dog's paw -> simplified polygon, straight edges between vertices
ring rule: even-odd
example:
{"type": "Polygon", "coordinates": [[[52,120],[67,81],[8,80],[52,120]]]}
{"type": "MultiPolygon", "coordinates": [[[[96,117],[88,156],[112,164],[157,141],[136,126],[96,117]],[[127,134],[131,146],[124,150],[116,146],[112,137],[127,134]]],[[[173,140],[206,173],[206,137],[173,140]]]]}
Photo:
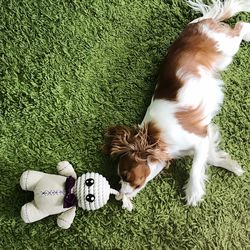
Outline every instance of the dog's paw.
{"type": "Polygon", "coordinates": [[[244,172],[244,171],[241,167],[236,161],[232,160],[231,165],[231,171],[238,176],[241,176],[244,172]]]}
{"type": "Polygon", "coordinates": [[[197,206],[200,201],[201,203],[203,197],[205,193],[201,185],[195,185],[188,183],[186,186],[185,192],[186,196],[185,197],[187,204],[187,205],[192,206],[197,206]]]}
{"type": "Polygon", "coordinates": [[[122,200],[123,202],[122,208],[125,209],[126,209],[131,212],[133,208],[133,203],[132,205],[131,199],[130,199],[125,195],[124,195],[122,200]]]}
{"type": "Polygon", "coordinates": [[[127,209],[128,211],[132,211],[133,207],[133,205],[130,198],[127,195],[120,193],[115,196],[116,200],[122,200],[122,204],[123,202],[122,207],[123,209],[127,209]]]}

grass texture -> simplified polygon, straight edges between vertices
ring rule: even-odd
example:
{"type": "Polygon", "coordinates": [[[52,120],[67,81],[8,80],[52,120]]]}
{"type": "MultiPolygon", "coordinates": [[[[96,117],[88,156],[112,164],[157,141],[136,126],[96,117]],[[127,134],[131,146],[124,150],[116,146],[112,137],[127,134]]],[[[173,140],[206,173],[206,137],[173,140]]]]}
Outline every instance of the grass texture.
{"type": "MultiPolygon", "coordinates": [[[[130,125],[141,122],[155,87],[158,67],[168,48],[188,22],[198,16],[186,6],[185,1],[173,0],[85,0],[0,0],[0,167],[1,171],[0,192],[0,249],[197,249],[250,249],[250,201],[249,148],[250,68],[249,63],[250,43],[243,43],[232,64],[222,76],[225,82],[225,100],[222,110],[215,120],[221,128],[222,140],[221,146],[229,152],[242,165],[246,172],[242,177],[237,177],[225,170],[212,167],[208,170],[207,194],[203,203],[194,208],[185,206],[183,187],[188,177],[191,159],[181,159],[175,162],[144,189],[134,200],[134,211],[130,213],[121,209],[121,204],[112,197],[106,206],[94,212],[89,212],[78,209],[75,219],[70,229],[65,231],[57,227],[55,215],[32,224],[24,224],[20,217],[20,207],[33,198],[31,193],[22,191],[19,185],[19,178],[26,169],[40,170],[49,173],[56,173],[56,166],[59,161],[66,159],[72,162],[78,175],[90,171],[96,171],[106,176],[113,188],[119,188],[116,166],[107,156],[102,155],[100,148],[105,128],[117,124],[130,125]]],[[[230,20],[231,25],[240,20],[250,22],[250,14],[241,14],[230,20]]]]}

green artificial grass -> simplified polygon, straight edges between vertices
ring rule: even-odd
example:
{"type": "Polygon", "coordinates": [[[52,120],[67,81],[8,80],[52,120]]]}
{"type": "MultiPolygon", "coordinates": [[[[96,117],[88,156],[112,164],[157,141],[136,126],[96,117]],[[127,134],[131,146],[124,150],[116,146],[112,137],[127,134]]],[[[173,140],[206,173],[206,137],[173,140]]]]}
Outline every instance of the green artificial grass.
{"type": "MultiPolygon", "coordinates": [[[[207,192],[204,201],[197,207],[186,207],[184,199],[183,186],[187,179],[192,159],[180,159],[148,185],[134,200],[134,209],[132,213],[122,210],[121,204],[112,197],[106,206],[94,212],[89,212],[78,209],[75,219],[70,229],[65,231],[57,227],[55,215],[32,224],[25,224],[20,217],[20,207],[33,198],[31,193],[22,191],[19,185],[19,179],[23,171],[30,169],[56,174],[56,166],[59,161],[66,159],[72,162],[78,175],[88,171],[95,171],[105,175],[114,188],[119,188],[115,164],[106,156],[102,155],[100,148],[102,143],[105,128],[115,124],[123,124],[130,125],[141,122],[151,98],[156,82],[157,70],[160,63],[170,45],[186,25],[198,15],[189,9],[184,1],[172,0],[85,0],[0,0],[0,9],[0,167],[1,171],[0,190],[0,249],[231,249],[250,249],[250,201],[249,148],[250,68],[249,63],[250,43],[243,43],[231,66],[223,74],[225,85],[225,101],[222,110],[215,120],[221,128],[222,140],[221,146],[233,156],[242,165],[246,172],[242,177],[237,177],[228,171],[211,167],[208,172],[207,192]]],[[[233,25],[237,20],[250,21],[250,14],[241,14],[229,21],[233,25]]]]}

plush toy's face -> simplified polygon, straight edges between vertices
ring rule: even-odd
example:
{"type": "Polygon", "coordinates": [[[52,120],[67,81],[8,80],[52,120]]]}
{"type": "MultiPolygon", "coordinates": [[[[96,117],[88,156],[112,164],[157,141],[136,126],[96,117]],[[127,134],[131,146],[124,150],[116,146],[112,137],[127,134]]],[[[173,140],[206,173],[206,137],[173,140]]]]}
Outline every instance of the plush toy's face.
{"type": "Polygon", "coordinates": [[[107,203],[110,193],[110,187],[108,181],[101,175],[97,173],[86,173],[77,179],[76,191],[77,195],[78,205],[84,209],[89,210],[94,210],[98,209],[107,203]]]}
{"type": "Polygon", "coordinates": [[[95,201],[95,196],[92,192],[91,194],[91,189],[90,189],[95,183],[95,182],[93,178],[88,178],[87,180],[86,178],[85,185],[86,186],[85,189],[86,194],[85,198],[87,202],[91,202],[90,203],[95,201]]]}

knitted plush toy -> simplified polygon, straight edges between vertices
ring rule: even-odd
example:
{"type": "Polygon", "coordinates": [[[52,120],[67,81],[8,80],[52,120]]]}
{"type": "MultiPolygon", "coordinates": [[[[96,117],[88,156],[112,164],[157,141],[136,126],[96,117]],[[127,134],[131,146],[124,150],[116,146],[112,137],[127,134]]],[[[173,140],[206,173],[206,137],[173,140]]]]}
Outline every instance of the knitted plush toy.
{"type": "MultiPolygon", "coordinates": [[[[68,229],[71,225],[75,216],[76,206],[78,206],[86,210],[95,210],[100,208],[106,204],[111,194],[119,195],[119,192],[111,188],[107,180],[101,175],[97,173],[87,173],[77,178],[76,174],[71,164],[64,160],[57,165],[58,175],[47,174],[42,172],[29,170],[23,173],[20,179],[20,184],[23,190],[34,191],[34,200],[22,206],[21,211],[21,216],[25,223],[31,223],[39,220],[53,214],[60,214],[57,219],[58,226],[64,229],[68,229]]],[[[125,196],[123,199],[123,207],[131,211],[132,209],[132,202],[125,196]]]]}

